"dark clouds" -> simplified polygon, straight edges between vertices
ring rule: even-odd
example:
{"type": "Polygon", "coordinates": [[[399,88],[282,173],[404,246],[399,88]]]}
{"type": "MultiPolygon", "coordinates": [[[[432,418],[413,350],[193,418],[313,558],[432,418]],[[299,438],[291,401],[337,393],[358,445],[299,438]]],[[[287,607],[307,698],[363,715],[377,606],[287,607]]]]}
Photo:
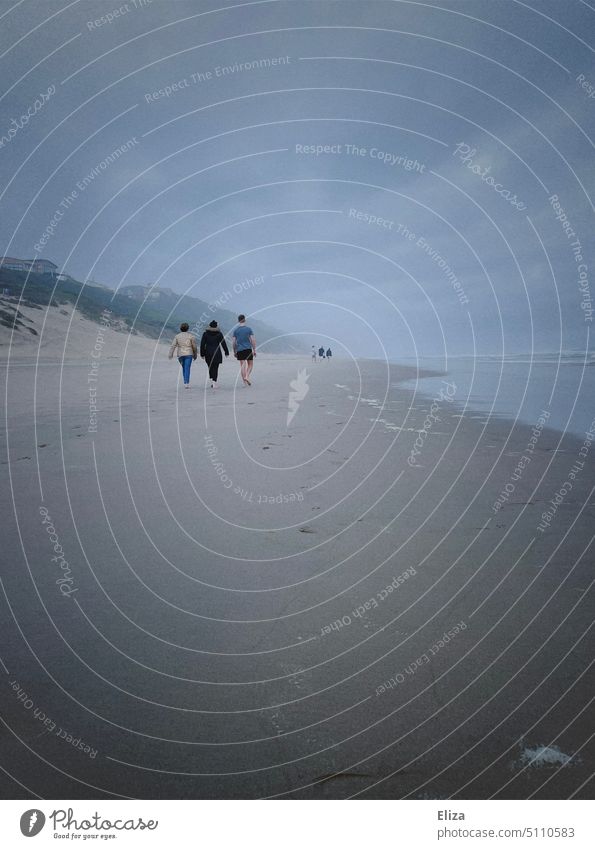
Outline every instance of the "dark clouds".
{"type": "Polygon", "coordinates": [[[591,292],[593,120],[595,101],[578,78],[595,83],[593,53],[583,38],[594,16],[587,4],[543,2],[536,9],[517,3],[466,2],[436,6],[399,2],[264,2],[229,4],[228,10],[203,2],[27,2],[3,5],[1,135],[53,84],[57,92],[0,150],[3,195],[0,231],[4,253],[28,257],[58,209],[64,213],[42,252],[79,278],[90,277],[111,284],[153,281],[209,300],[244,278],[264,274],[265,283],[239,298],[235,306],[285,328],[326,332],[357,354],[379,355],[383,344],[391,356],[482,351],[585,348],[590,324],[585,304],[591,292]],[[583,260],[579,262],[547,198],[556,193],[577,236],[583,260]],[[81,192],[76,184],[95,169],[100,172],[81,192]],[[454,154],[457,144],[472,152],[471,163],[454,154]],[[506,190],[527,208],[519,210],[502,194],[506,190]],[[323,147],[321,154],[298,152],[308,145],[323,147]],[[370,223],[370,216],[393,223],[392,228],[370,223]],[[579,265],[588,271],[580,286],[579,265]]]}

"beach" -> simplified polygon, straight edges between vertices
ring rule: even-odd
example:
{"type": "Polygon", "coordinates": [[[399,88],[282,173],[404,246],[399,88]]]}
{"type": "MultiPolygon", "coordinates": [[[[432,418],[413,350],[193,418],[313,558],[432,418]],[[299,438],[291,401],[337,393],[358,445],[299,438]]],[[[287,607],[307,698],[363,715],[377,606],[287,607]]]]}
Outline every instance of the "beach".
{"type": "Polygon", "coordinates": [[[448,375],[435,374],[426,395],[415,384],[417,369],[378,361],[258,355],[251,388],[240,385],[238,365],[231,357],[222,365],[218,390],[209,389],[205,365],[194,363],[190,390],[183,390],[178,362],[167,360],[167,348],[144,339],[142,351],[90,346],[88,357],[62,359],[54,348],[37,360],[17,350],[0,368],[6,401],[2,501],[6,524],[2,603],[3,749],[14,776],[0,778],[4,798],[389,798],[587,798],[592,768],[588,723],[592,561],[595,429],[563,434],[551,428],[546,404],[532,422],[515,423],[467,404],[465,394],[448,375]]]}

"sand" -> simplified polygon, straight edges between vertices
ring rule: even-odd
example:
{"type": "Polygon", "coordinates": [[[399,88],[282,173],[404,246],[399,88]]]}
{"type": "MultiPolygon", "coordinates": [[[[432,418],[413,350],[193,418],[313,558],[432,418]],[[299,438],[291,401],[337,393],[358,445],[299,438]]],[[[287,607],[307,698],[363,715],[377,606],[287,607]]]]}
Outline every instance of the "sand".
{"type": "Polygon", "coordinates": [[[592,764],[585,708],[589,700],[587,631],[594,617],[586,594],[591,582],[594,476],[592,443],[536,425],[535,429],[470,411],[450,383],[433,399],[399,386],[413,371],[373,361],[312,362],[296,357],[257,357],[252,388],[239,385],[237,363],[227,360],[216,392],[205,386],[206,368],[195,363],[191,389],[182,389],[178,367],[150,342],[146,356],[110,360],[106,346],[97,360],[32,360],[17,352],[1,369],[8,401],[2,501],[6,527],[2,611],[3,761],[12,767],[0,780],[4,797],[339,798],[554,798],[587,797],[592,764]],[[556,496],[575,468],[571,489],[556,496]]]}
{"type": "MultiPolygon", "coordinates": [[[[0,297],[0,308],[12,321],[16,315],[19,323],[17,328],[0,325],[0,363],[16,358],[20,360],[49,360],[56,362],[89,359],[95,352],[102,356],[103,360],[141,359],[145,360],[152,357],[157,346],[160,357],[167,348],[164,341],[151,339],[139,333],[131,334],[124,321],[107,312],[100,322],[91,321],[70,304],[51,307],[24,306],[17,298],[0,297]]],[[[171,341],[167,335],[167,345],[171,341]]]]}

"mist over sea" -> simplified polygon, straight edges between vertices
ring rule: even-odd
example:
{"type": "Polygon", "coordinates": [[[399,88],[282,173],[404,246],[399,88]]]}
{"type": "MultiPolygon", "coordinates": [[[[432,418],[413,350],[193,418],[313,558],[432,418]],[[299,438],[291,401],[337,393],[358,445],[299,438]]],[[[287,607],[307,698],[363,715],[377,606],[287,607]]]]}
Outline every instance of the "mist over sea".
{"type": "Polygon", "coordinates": [[[456,383],[455,401],[467,410],[522,422],[534,425],[543,410],[549,411],[548,427],[580,435],[588,431],[595,417],[595,352],[564,352],[522,355],[466,357],[432,357],[415,360],[402,358],[398,361],[405,365],[414,365],[423,370],[443,373],[443,376],[424,377],[405,382],[406,387],[415,388],[424,395],[434,396],[439,393],[445,379],[456,383]]]}

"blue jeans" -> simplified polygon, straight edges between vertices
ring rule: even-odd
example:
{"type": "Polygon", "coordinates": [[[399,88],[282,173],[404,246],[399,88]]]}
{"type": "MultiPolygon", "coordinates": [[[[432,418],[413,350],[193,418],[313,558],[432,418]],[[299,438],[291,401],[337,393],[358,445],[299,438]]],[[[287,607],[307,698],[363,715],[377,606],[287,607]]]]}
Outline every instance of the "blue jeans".
{"type": "Polygon", "coordinates": [[[184,384],[189,384],[190,380],[190,373],[191,365],[193,358],[191,355],[177,357],[182,367],[183,375],[183,380],[184,384]]]}

